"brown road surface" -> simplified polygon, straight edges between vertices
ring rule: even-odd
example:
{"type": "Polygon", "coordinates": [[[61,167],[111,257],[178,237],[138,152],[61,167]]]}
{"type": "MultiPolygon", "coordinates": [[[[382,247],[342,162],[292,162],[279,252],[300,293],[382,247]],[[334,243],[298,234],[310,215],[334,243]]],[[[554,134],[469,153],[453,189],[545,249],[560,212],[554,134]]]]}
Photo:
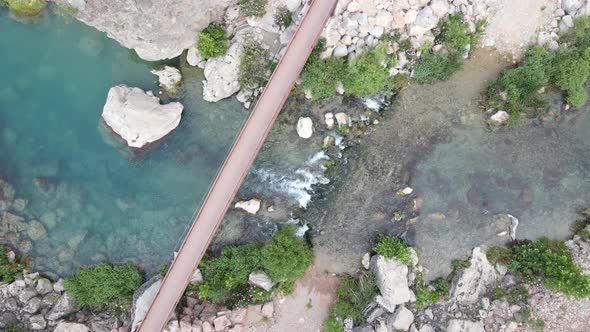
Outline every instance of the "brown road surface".
{"type": "Polygon", "coordinates": [[[155,332],[163,330],[189,282],[193,273],[207,249],[227,210],[252,164],[301,71],[307,60],[338,0],[314,0],[298,28],[245,125],[241,131],[211,188],[205,200],[164,280],[138,331],[143,332],[155,332]]]}

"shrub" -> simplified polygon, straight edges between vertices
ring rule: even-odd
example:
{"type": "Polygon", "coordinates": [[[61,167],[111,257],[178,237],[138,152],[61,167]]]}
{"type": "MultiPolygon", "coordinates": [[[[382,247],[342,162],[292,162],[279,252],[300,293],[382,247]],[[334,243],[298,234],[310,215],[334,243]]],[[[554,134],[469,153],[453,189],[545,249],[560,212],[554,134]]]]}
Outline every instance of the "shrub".
{"type": "Polygon", "coordinates": [[[239,77],[240,86],[245,89],[253,89],[264,85],[268,78],[268,61],[269,55],[268,51],[262,48],[260,44],[252,42],[245,45],[241,58],[240,69],[240,79],[239,77]]]}
{"type": "Polygon", "coordinates": [[[199,33],[199,37],[197,47],[203,59],[207,59],[213,57],[221,56],[225,54],[229,47],[229,40],[226,36],[226,32],[225,27],[219,24],[215,23],[211,23],[209,26],[199,33]]]}
{"type": "Polygon", "coordinates": [[[25,267],[23,263],[22,265],[18,260],[12,261],[14,262],[9,261],[7,254],[8,254],[8,250],[4,246],[0,245],[0,283],[12,283],[18,275],[20,275],[25,267]]]}
{"type": "Polygon", "coordinates": [[[46,6],[46,2],[39,0],[6,0],[6,2],[11,11],[19,15],[26,16],[35,16],[39,15],[46,6]]]}
{"type": "Polygon", "coordinates": [[[566,92],[567,96],[566,99],[568,103],[578,107],[583,106],[586,102],[588,97],[585,89],[585,85],[590,75],[590,47],[583,52],[569,51],[562,50],[557,53],[552,68],[552,79],[556,85],[566,92]]]}
{"type": "Polygon", "coordinates": [[[489,248],[486,252],[486,255],[489,261],[495,264],[496,263],[500,263],[505,265],[509,263],[511,259],[511,250],[503,247],[499,247],[495,246],[497,247],[493,247],[489,248]]]}
{"type": "Polygon", "coordinates": [[[372,275],[367,273],[359,274],[358,279],[348,276],[342,279],[336,293],[336,302],[330,307],[330,319],[332,322],[325,324],[324,331],[326,331],[326,325],[331,327],[340,326],[333,322],[341,322],[347,318],[352,318],[356,324],[362,323],[364,319],[363,312],[369,304],[373,301],[375,296],[379,291],[372,275]]]}
{"type": "Polygon", "coordinates": [[[98,310],[113,309],[115,310],[124,309],[131,303],[132,297],[136,289],[140,287],[143,281],[143,277],[134,265],[118,265],[114,266],[106,263],[102,263],[94,267],[83,267],[65,280],[64,286],[73,297],[77,306],[85,309],[98,310]]]}
{"type": "Polygon", "coordinates": [[[504,289],[500,287],[497,287],[493,289],[491,295],[492,300],[498,300],[503,298],[506,296],[506,292],[504,289]]]}
{"type": "Polygon", "coordinates": [[[378,254],[383,256],[387,258],[396,258],[402,263],[408,265],[411,261],[411,251],[404,242],[394,237],[385,235],[379,232],[377,235],[377,243],[373,250],[378,254]]]}
{"type": "Polygon", "coordinates": [[[276,25],[282,28],[285,28],[290,27],[293,21],[292,18],[292,14],[288,9],[286,6],[281,6],[277,8],[274,18],[274,21],[276,25]]]}
{"type": "Polygon", "coordinates": [[[438,302],[440,298],[438,293],[435,291],[430,291],[427,287],[423,286],[418,286],[416,289],[416,306],[419,308],[424,308],[431,304],[436,303],[438,302]]]}
{"type": "Polygon", "coordinates": [[[243,15],[248,16],[254,16],[259,17],[264,16],[266,12],[266,8],[267,0],[239,0],[239,2],[243,15]]]}
{"type": "Polygon", "coordinates": [[[451,283],[446,279],[441,277],[439,277],[434,280],[431,283],[435,290],[439,295],[443,297],[447,297],[451,287],[451,283]]]}
{"type": "Polygon", "coordinates": [[[320,59],[310,62],[306,65],[302,74],[302,87],[307,90],[310,90],[314,99],[322,99],[327,98],[335,94],[337,82],[343,82],[343,75],[347,69],[347,65],[343,59],[339,58],[329,58],[327,59],[320,59]]]}
{"type": "Polygon", "coordinates": [[[263,267],[273,281],[278,282],[293,282],[304,274],[311,265],[313,260],[313,256],[309,247],[300,239],[295,234],[297,228],[293,225],[287,225],[274,234],[270,242],[262,249],[263,267]]]}
{"type": "Polygon", "coordinates": [[[437,53],[428,53],[418,60],[414,69],[414,79],[421,84],[428,84],[447,79],[453,74],[462,68],[462,55],[457,52],[452,52],[447,54],[437,53]]]}
{"type": "Polygon", "coordinates": [[[358,97],[368,97],[376,94],[381,90],[389,85],[390,81],[390,77],[389,72],[386,66],[385,52],[384,47],[380,46],[368,52],[353,60],[348,68],[346,76],[343,83],[346,92],[358,97]]]}
{"type": "Polygon", "coordinates": [[[527,289],[522,285],[516,285],[515,287],[511,288],[508,292],[506,297],[507,297],[508,302],[513,304],[518,303],[526,303],[526,302],[529,297],[529,293],[527,289]]]}
{"type": "Polygon", "coordinates": [[[569,296],[573,296],[578,298],[590,296],[590,276],[584,275],[580,267],[576,265],[569,250],[563,243],[548,240],[547,238],[542,238],[533,242],[527,241],[519,243],[512,248],[512,260],[508,266],[510,270],[521,275],[527,280],[541,279],[547,288],[556,291],[561,292],[569,296]]]}
{"type": "Polygon", "coordinates": [[[590,16],[581,16],[574,19],[574,26],[563,33],[560,37],[561,44],[566,43],[580,50],[590,47],[590,16]]]}
{"type": "MultiPolygon", "coordinates": [[[[1,329],[0,328],[0,332],[27,332],[28,330],[24,327],[20,325],[12,325],[5,328],[1,329]]],[[[0,4],[1,4],[1,0],[0,0],[0,4]]]]}
{"type": "Polygon", "coordinates": [[[344,325],[342,321],[343,320],[337,320],[333,318],[329,318],[324,322],[323,331],[326,332],[340,332],[344,331],[344,325]]]}
{"type": "Polygon", "coordinates": [[[439,37],[444,44],[450,49],[455,51],[462,55],[463,55],[467,52],[467,48],[472,42],[472,37],[469,31],[469,25],[463,19],[463,15],[459,13],[454,15],[449,16],[449,19],[441,24],[441,32],[439,37]]]}
{"type": "Polygon", "coordinates": [[[233,246],[225,247],[218,257],[205,257],[199,266],[204,280],[199,286],[199,296],[204,299],[208,299],[215,303],[221,303],[234,293],[245,292],[248,287],[248,277],[251,272],[262,269],[262,260],[261,247],[256,244],[248,244],[250,245],[233,246]]]}

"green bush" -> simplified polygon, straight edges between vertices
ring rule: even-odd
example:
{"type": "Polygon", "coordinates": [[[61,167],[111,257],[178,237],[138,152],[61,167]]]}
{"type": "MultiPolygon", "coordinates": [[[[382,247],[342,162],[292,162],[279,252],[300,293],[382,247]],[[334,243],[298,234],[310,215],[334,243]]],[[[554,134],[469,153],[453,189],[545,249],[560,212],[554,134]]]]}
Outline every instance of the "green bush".
{"type": "Polygon", "coordinates": [[[12,11],[18,15],[27,16],[36,16],[40,14],[46,6],[45,2],[41,0],[6,0],[6,2],[11,11],[12,11]]]}
{"type": "Polygon", "coordinates": [[[76,305],[81,308],[96,310],[100,310],[111,309],[115,310],[126,309],[130,304],[135,290],[140,287],[143,281],[143,277],[134,265],[111,265],[106,263],[102,263],[94,267],[83,267],[65,280],[64,285],[65,289],[73,296],[76,305]]]}
{"type": "Polygon", "coordinates": [[[441,32],[439,37],[444,44],[450,49],[457,52],[463,56],[467,51],[467,47],[472,43],[472,37],[469,31],[469,27],[468,23],[464,21],[462,13],[459,13],[448,17],[450,18],[441,24],[441,32]]]}
{"type": "Polygon", "coordinates": [[[22,264],[17,260],[10,262],[7,256],[8,250],[4,246],[0,245],[0,283],[12,283],[18,275],[22,274],[23,269],[26,267],[22,264]]]}
{"type": "Polygon", "coordinates": [[[330,317],[329,319],[324,322],[323,329],[324,332],[340,332],[344,331],[344,325],[342,320],[338,320],[334,318],[330,317]]]}
{"type": "Polygon", "coordinates": [[[590,276],[584,274],[579,266],[576,265],[568,248],[562,243],[548,240],[547,238],[542,238],[533,242],[527,241],[519,243],[512,248],[512,260],[508,266],[511,271],[521,275],[527,280],[532,280],[541,279],[547,288],[556,291],[561,292],[569,296],[573,296],[578,298],[590,296],[590,276]]]}
{"type": "Polygon", "coordinates": [[[571,46],[576,47],[579,51],[590,47],[590,16],[581,16],[574,19],[574,26],[563,33],[560,37],[560,41],[563,45],[565,43],[571,46]]]}
{"type": "Polygon", "coordinates": [[[364,320],[363,312],[369,304],[373,301],[375,296],[378,292],[378,288],[371,274],[362,273],[356,279],[346,275],[341,281],[336,293],[336,301],[330,308],[330,314],[329,319],[324,326],[324,331],[342,331],[334,328],[339,326],[344,319],[348,318],[352,318],[355,324],[361,324],[364,320]]]}
{"type": "Polygon", "coordinates": [[[386,65],[386,57],[384,47],[380,46],[372,50],[363,54],[351,62],[346,73],[343,83],[346,93],[359,97],[367,97],[375,95],[381,90],[388,86],[391,81],[388,69],[386,65]]]}
{"type": "Polygon", "coordinates": [[[266,12],[266,8],[267,0],[239,0],[239,2],[243,15],[248,16],[253,16],[260,17],[264,16],[266,12]]]}
{"type": "Polygon", "coordinates": [[[281,6],[279,7],[278,7],[275,14],[274,19],[276,25],[282,28],[286,28],[290,26],[293,22],[292,18],[292,14],[288,9],[286,6],[281,6]]]}
{"type": "Polygon", "coordinates": [[[535,107],[542,105],[543,101],[540,97],[538,90],[547,86],[549,82],[551,65],[555,55],[543,46],[534,46],[528,52],[524,63],[518,67],[504,71],[496,82],[490,86],[488,93],[488,97],[492,106],[502,108],[510,112],[519,113],[527,107],[535,107]]]}
{"type": "Polygon", "coordinates": [[[462,55],[458,51],[445,54],[439,53],[428,53],[418,60],[414,69],[414,79],[421,84],[428,84],[447,79],[453,74],[462,68],[462,55]]]}
{"type": "Polygon", "coordinates": [[[451,287],[451,283],[446,279],[441,277],[439,277],[434,280],[431,283],[437,293],[442,297],[447,297],[451,287]]]}
{"type": "Polygon", "coordinates": [[[210,23],[209,26],[199,33],[199,38],[197,43],[197,47],[203,59],[205,60],[210,58],[224,55],[227,51],[230,45],[229,40],[226,36],[226,32],[225,27],[219,24],[215,23],[210,23]]]}
{"type": "Polygon", "coordinates": [[[396,258],[402,263],[408,265],[411,261],[411,251],[404,242],[394,237],[383,234],[379,232],[377,235],[377,243],[373,250],[378,254],[383,256],[387,258],[396,258]]]}
{"type": "Polygon", "coordinates": [[[493,247],[489,248],[486,252],[486,255],[489,261],[495,264],[496,263],[500,263],[505,265],[509,263],[510,262],[512,253],[511,250],[503,247],[499,247],[495,246],[497,247],[493,247]]]}
{"type": "Polygon", "coordinates": [[[268,61],[269,55],[268,51],[262,48],[260,44],[252,42],[245,45],[241,58],[240,69],[240,79],[239,77],[240,86],[245,89],[252,89],[260,87],[267,83],[268,75],[269,63],[268,61]]]}
{"type": "Polygon", "coordinates": [[[297,228],[293,225],[287,225],[274,234],[271,240],[262,250],[263,264],[263,268],[274,282],[292,282],[301,277],[311,265],[313,260],[313,256],[309,247],[300,239],[295,234],[297,228]]]}
{"type": "Polygon", "coordinates": [[[327,98],[335,94],[337,82],[343,82],[343,76],[348,66],[342,58],[329,58],[327,59],[319,59],[315,61],[308,62],[302,73],[302,87],[307,90],[311,91],[312,95],[314,99],[322,99],[327,98]]]}
{"type": "Polygon", "coordinates": [[[565,91],[567,95],[566,99],[568,103],[578,107],[583,106],[586,102],[588,98],[585,87],[587,81],[590,76],[590,47],[582,52],[561,50],[556,54],[551,73],[553,82],[560,88],[565,91]]]}
{"type": "MultiPolygon", "coordinates": [[[[5,328],[1,329],[0,328],[0,332],[27,332],[28,330],[24,327],[20,325],[12,325],[5,328]]],[[[0,0],[0,4],[1,4],[1,0],[0,0]]]]}
{"type": "Polygon", "coordinates": [[[526,302],[529,297],[529,293],[527,289],[522,285],[517,285],[515,286],[509,290],[506,296],[509,303],[513,304],[520,303],[526,303],[526,302]]]}
{"type": "Polygon", "coordinates": [[[431,304],[437,303],[440,299],[439,294],[435,291],[430,291],[427,287],[423,286],[418,286],[416,289],[416,306],[419,308],[424,308],[431,304]]]}

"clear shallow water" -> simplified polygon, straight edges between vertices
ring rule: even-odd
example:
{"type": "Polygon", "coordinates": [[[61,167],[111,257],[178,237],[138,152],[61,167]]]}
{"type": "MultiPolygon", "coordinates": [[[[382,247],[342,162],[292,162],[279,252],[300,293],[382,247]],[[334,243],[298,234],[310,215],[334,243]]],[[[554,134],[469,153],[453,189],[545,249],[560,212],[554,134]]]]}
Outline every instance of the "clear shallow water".
{"type": "Polygon", "coordinates": [[[123,84],[156,91],[156,77],[148,71],[157,64],[142,62],[131,52],[99,32],[76,21],[67,24],[59,17],[47,17],[38,25],[24,25],[9,18],[7,11],[0,11],[0,71],[4,74],[0,84],[0,176],[16,187],[16,196],[28,200],[26,211],[16,213],[29,225],[31,220],[40,220],[48,234],[28,245],[27,231],[0,233],[0,241],[19,248],[33,258],[33,268],[64,274],[81,265],[106,260],[114,263],[135,262],[149,270],[155,270],[168,259],[180,240],[205,194],[233,139],[246,117],[246,113],[234,99],[213,104],[201,100],[201,71],[197,69],[186,70],[187,96],[181,101],[185,106],[182,123],[163,143],[160,148],[141,161],[130,161],[106,140],[99,128],[99,120],[108,90],[112,85],[123,84]]]}

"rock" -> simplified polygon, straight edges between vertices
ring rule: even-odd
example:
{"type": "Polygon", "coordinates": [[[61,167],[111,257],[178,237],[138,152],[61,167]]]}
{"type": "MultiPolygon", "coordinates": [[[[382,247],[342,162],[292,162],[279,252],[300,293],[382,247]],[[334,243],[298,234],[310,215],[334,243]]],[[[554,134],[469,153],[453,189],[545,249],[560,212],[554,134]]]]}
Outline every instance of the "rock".
{"type": "Polygon", "coordinates": [[[230,320],[233,324],[241,324],[245,322],[246,320],[247,313],[247,309],[245,308],[236,308],[233,310],[227,315],[230,320]]]}
{"type": "Polygon", "coordinates": [[[408,302],[414,298],[414,295],[408,286],[407,276],[408,274],[408,267],[395,259],[389,259],[380,255],[376,255],[371,258],[371,267],[381,294],[376,297],[376,301],[388,311],[390,312],[394,312],[396,305],[408,302]]]}
{"type": "Polygon", "coordinates": [[[389,12],[384,10],[380,10],[375,18],[374,25],[377,26],[383,27],[389,30],[394,20],[394,16],[389,12]]]}
{"type": "Polygon", "coordinates": [[[435,15],[431,7],[427,6],[422,9],[417,13],[415,22],[410,31],[410,34],[416,36],[423,35],[423,34],[437,26],[439,19],[439,17],[435,15]]]}
{"type": "Polygon", "coordinates": [[[30,288],[27,288],[19,292],[18,297],[19,301],[24,304],[28,302],[29,300],[37,295],[37,293],[34,289],[30,288]]]}
{"type": "MultiPolygon", "coordinates": [[[[194,331],[198,328],[194,326],[194,325],[187,321],[182,320],[180,321],[179,322],[179,331],[182,332],[196,332],[194,331]]],[[[199,331],[201,331],[200,329],[199,331]]]]}
{"type": "Polygon", "coordinates": [[[54,332],[86,332],[90,331],[88,327],[86,325],[78,323],[62,322],[60,322],[55,328],[54,332]]]}
{"type": "Polygon", "coordinates": [[[346,113],[340,112],[334,115],[338,126],[349,126],[350,122],[349,116],[346,113]]]}
{"type": "Polygon", "coordinates": [[[267,302],[263,304],[261,309],[261,313],[263,317],[271,318],[273,316],[274,312],[274,306],[273,302],[267,302]]]}
{"type": "Polygon", "coordinates": [[[0,211],[8,209],[12,204],[15,196],[15,190],[13,186],[1,178],[0,179],[0,211]]]}
{"type": "Polygon", "coordinates": [[[42,303],[40,298],[36,297],[34,297],[30,299],[23,308],[22,310],[30,314],[34,314],[38,312],[40,308],[42,303]]]}
{"type": "Polygon", "coordinates": [[[151,70],[150,72],[155,75],[159,77],[159,83],[162,88],[172,95],[176,96],[181,93],[182,85],[182,76],[180,70],[174,67],[168,66],[167,65],[157,69],[151,70]]]}
{"type": "Polygon", "coordinates": [[[375,305],[375,307],[366,314],[365,317],[366,322],[370,324],[378,318],[382,316],[385,312],[383,308],[377,305],[375,305]]]}
{"type": "Polygon", "coordinates": [[[237,209],[240,209],[245,211],[250,214],[255,215],[260,210],[261,204],[261,200],[256,198],[245,201],[240,201],[236,203],[234,207],[237,209]]]}
{"type": "Polygon", "coordinates": [[[365,253],[362,258],[361,263],[364,269],[367,270],[370,268],[370,253],[365,253]]]}
{"type": "Polygon", "coordinates": [[[346,46],[344,45],[338,45],[334,50],[332,56],[335,57],[344,57],[348,55],[348,50],[346,46]]]}
{"type": "Polygon", "coordinates": [[[47,324],[47,323],[43,315],[35,315],[29,318],[31,319],[29,320],[31,329],[36,330],[42,330],[46,328],[47,324]]]}
{"type": "Polygon", "coordinates": [[[53,290],[58,293],[61,293],[65,291],[64,285],[64,281],[61,277],[54,285],[53,283],[53,290]]]}
{"type": "Polygon", "coordinates": [[[335,141],[335,137],[330,135],[327,135],[324,139],[322,144],[322,148],[325,149],[333,145],[335,141]]]}
{"type": "Polygon", "coordinates": [[[466,320],[451,319],[447,325],[446,332],[486,332],[481,322],[474,322],[466,320]]]}
{"type": "Polygon", "coordinates": [[[23,212],[29,202],[25,200],[20,198],[19,199],[15,199],[12,205],[13,209],[17,212],[23,212]]]}
{"type": "Polygon", "coordinates": [[[39,221],[35,220],[34,220],[30,222],[29,223],[29,227],[27,231],[27,234],[31,240],[36,241],[43,238],[47,237],[47,233],[45,227],[39,221]]]}
{"type": "Polygon", "coordinates": [[[47,319],[55,321],[68,315],[76,311],[73,298],[66,292],[64,292],[47,315],[47,319]]]}
{"type": "Polygon", "coordinates": [[[326,113],[324,116],[325,121],[327,129],[332,129],[334,126],[334,117],[333,113],[326,113]]]}
{"type": "Polygon", "coordinates": [[[41,278],[36,281],[36,285],[35,287],[38,294],[44,295],[49,293],[53,291],[53,287],[51,281],[45,278],[41,278]]]}
{"type": "Polygon", "coordinates": [[[505,123],[509,118],[509,114],[507,112],[500,110],[495,113],[490,117],[489,122],[494,125],[501,125],[505,123]]]}
{"type": "Polygon", "coordinates": [[[434,328],[430,325],[428,324],[423,325],[420,329],[419,332],[435,332],[434,328]]]}
{"type": "Polygon", "coordinates": [[[162,332],[180,332],[180,328],[179,321],[175,319],[173,319],[169,321],[167,325],[162,332]]]}
{"type": "Polygon", "coordinates": [[[400,306],[396,311],[389,321],[389,325],[394,331],[398,330],[407,331],[413,323],[414,319],[414,314],[409,310],[403,306],[400,306]]]}
{"type": "Polygon", "coordinates": [[[200,66],[198,67],[204,66],[204,63],[202,58],[198,49],[195,45],[192,45],[189,49],[188,47],[186,59],[188,64],[192,66],[200,66]]]}
{"type": "Polygon", "coordinates": [[[243,48],[241,44],[235,42],[230,47],[224,56],[216,57],[208,59],[205,65],[204,74],[206,79],[203,83],[203,97],[206,101],[215,102],[225,98],[229,97],[240,90],[239,77],[239,70],[243,48]]]}
{"type": "Polygon", "coordinates": [[[300,117],[297,123],[297,125],[296,130],[298,135],[302,138],[307,139],[311,137],[313,132],[313,123],[310,117],[300,117]]]}
{"type": "Polygon", "coordinates": [[[567,13],[571,15],[574,15],[579,8],[583,5],[584,1],[582,0],[562,0],[561,3],[561,8],[567,13]]]}
{"type": "Polygon", "coordinates": [[[209,322],[205,321],[206,322],[202,322],[202,332],[213,332],[214,330],[213,326],[209,322]]]}
{"type": "Polygon", "coordinates": [[[193,274],[190,281],[191,284],[197,284],[203,281],[202,273],[201,272],[199,268],[197,268],[193,273],[193,274]]]}
{"type": "Polygon", "coordinates": [[[135,331],[138,325],[144,318],[150,306],[158,291],[161,284],[161,276],[157,276],[144,283],[135,293],[133,299],[133,304],[131,310],[132,313],[131,318],[132,325],[131,326],[131,331],[135,331]]]}
{"type": "Polygon", "coordinates": [[[260,288],[266,290],[264,291],[269,291],[274,285],[274,284],[268,276],[267,274],[261,271],[256,271],[258,272],[254,272],[250,273],[249,278],[249,284],[260,288]]]}
{"type": "Polygon", "coordinates": [[[449,5],[447,0],[432,0],[430,4],[430,8],[431,8],[433,13],[440,18],[444,17],[449,11],[449,5]]]}
{"type": "Polygon", "coordinates": [[[161,139],[177,127],[180,121],[183,108],[182,104],[175,102],[164,105],[160,105],[159,98],[138,88],[133,88],[123,85],[119,85],[110,89],[108,95],[106,103],[103,109],[102,118],[107,125],[131,147],[140,148],[148,144],[161,139]]]}
{"type": "Polygon", "coordinates": [[[216,332],[217,331],[223,331],[230,326],[231,326],[231,321],[225,316],[221,316],[214,319],[213,324],[216,332]]]}
{"type": "Polygon", "coordinates": [[[470,266],[459,271],[453,281],[450,296],[451,300],[461,304],[472,304],[477,302],[480,296],[486,292],[489,287],[495,284],[496,280],[496,275],[494,267],[489,262],[486,256],[479,247],[473,248],[472,256],[470,260],[470,266]]]}
{"type": "Polygon", "coordinates": [[[172,2],[121,0],[81,1],[67,0],[78,9],[75,18],[102,31],[125,47],[135,49],[138,55],[145,60],[152,61],[177,57],[186,49],[195,44],[195,36],[212,21],[220,21],[223,17],[225,9],[232,1],[226,0],[203,0],[197,1],[181,0],[172,2]]]}

